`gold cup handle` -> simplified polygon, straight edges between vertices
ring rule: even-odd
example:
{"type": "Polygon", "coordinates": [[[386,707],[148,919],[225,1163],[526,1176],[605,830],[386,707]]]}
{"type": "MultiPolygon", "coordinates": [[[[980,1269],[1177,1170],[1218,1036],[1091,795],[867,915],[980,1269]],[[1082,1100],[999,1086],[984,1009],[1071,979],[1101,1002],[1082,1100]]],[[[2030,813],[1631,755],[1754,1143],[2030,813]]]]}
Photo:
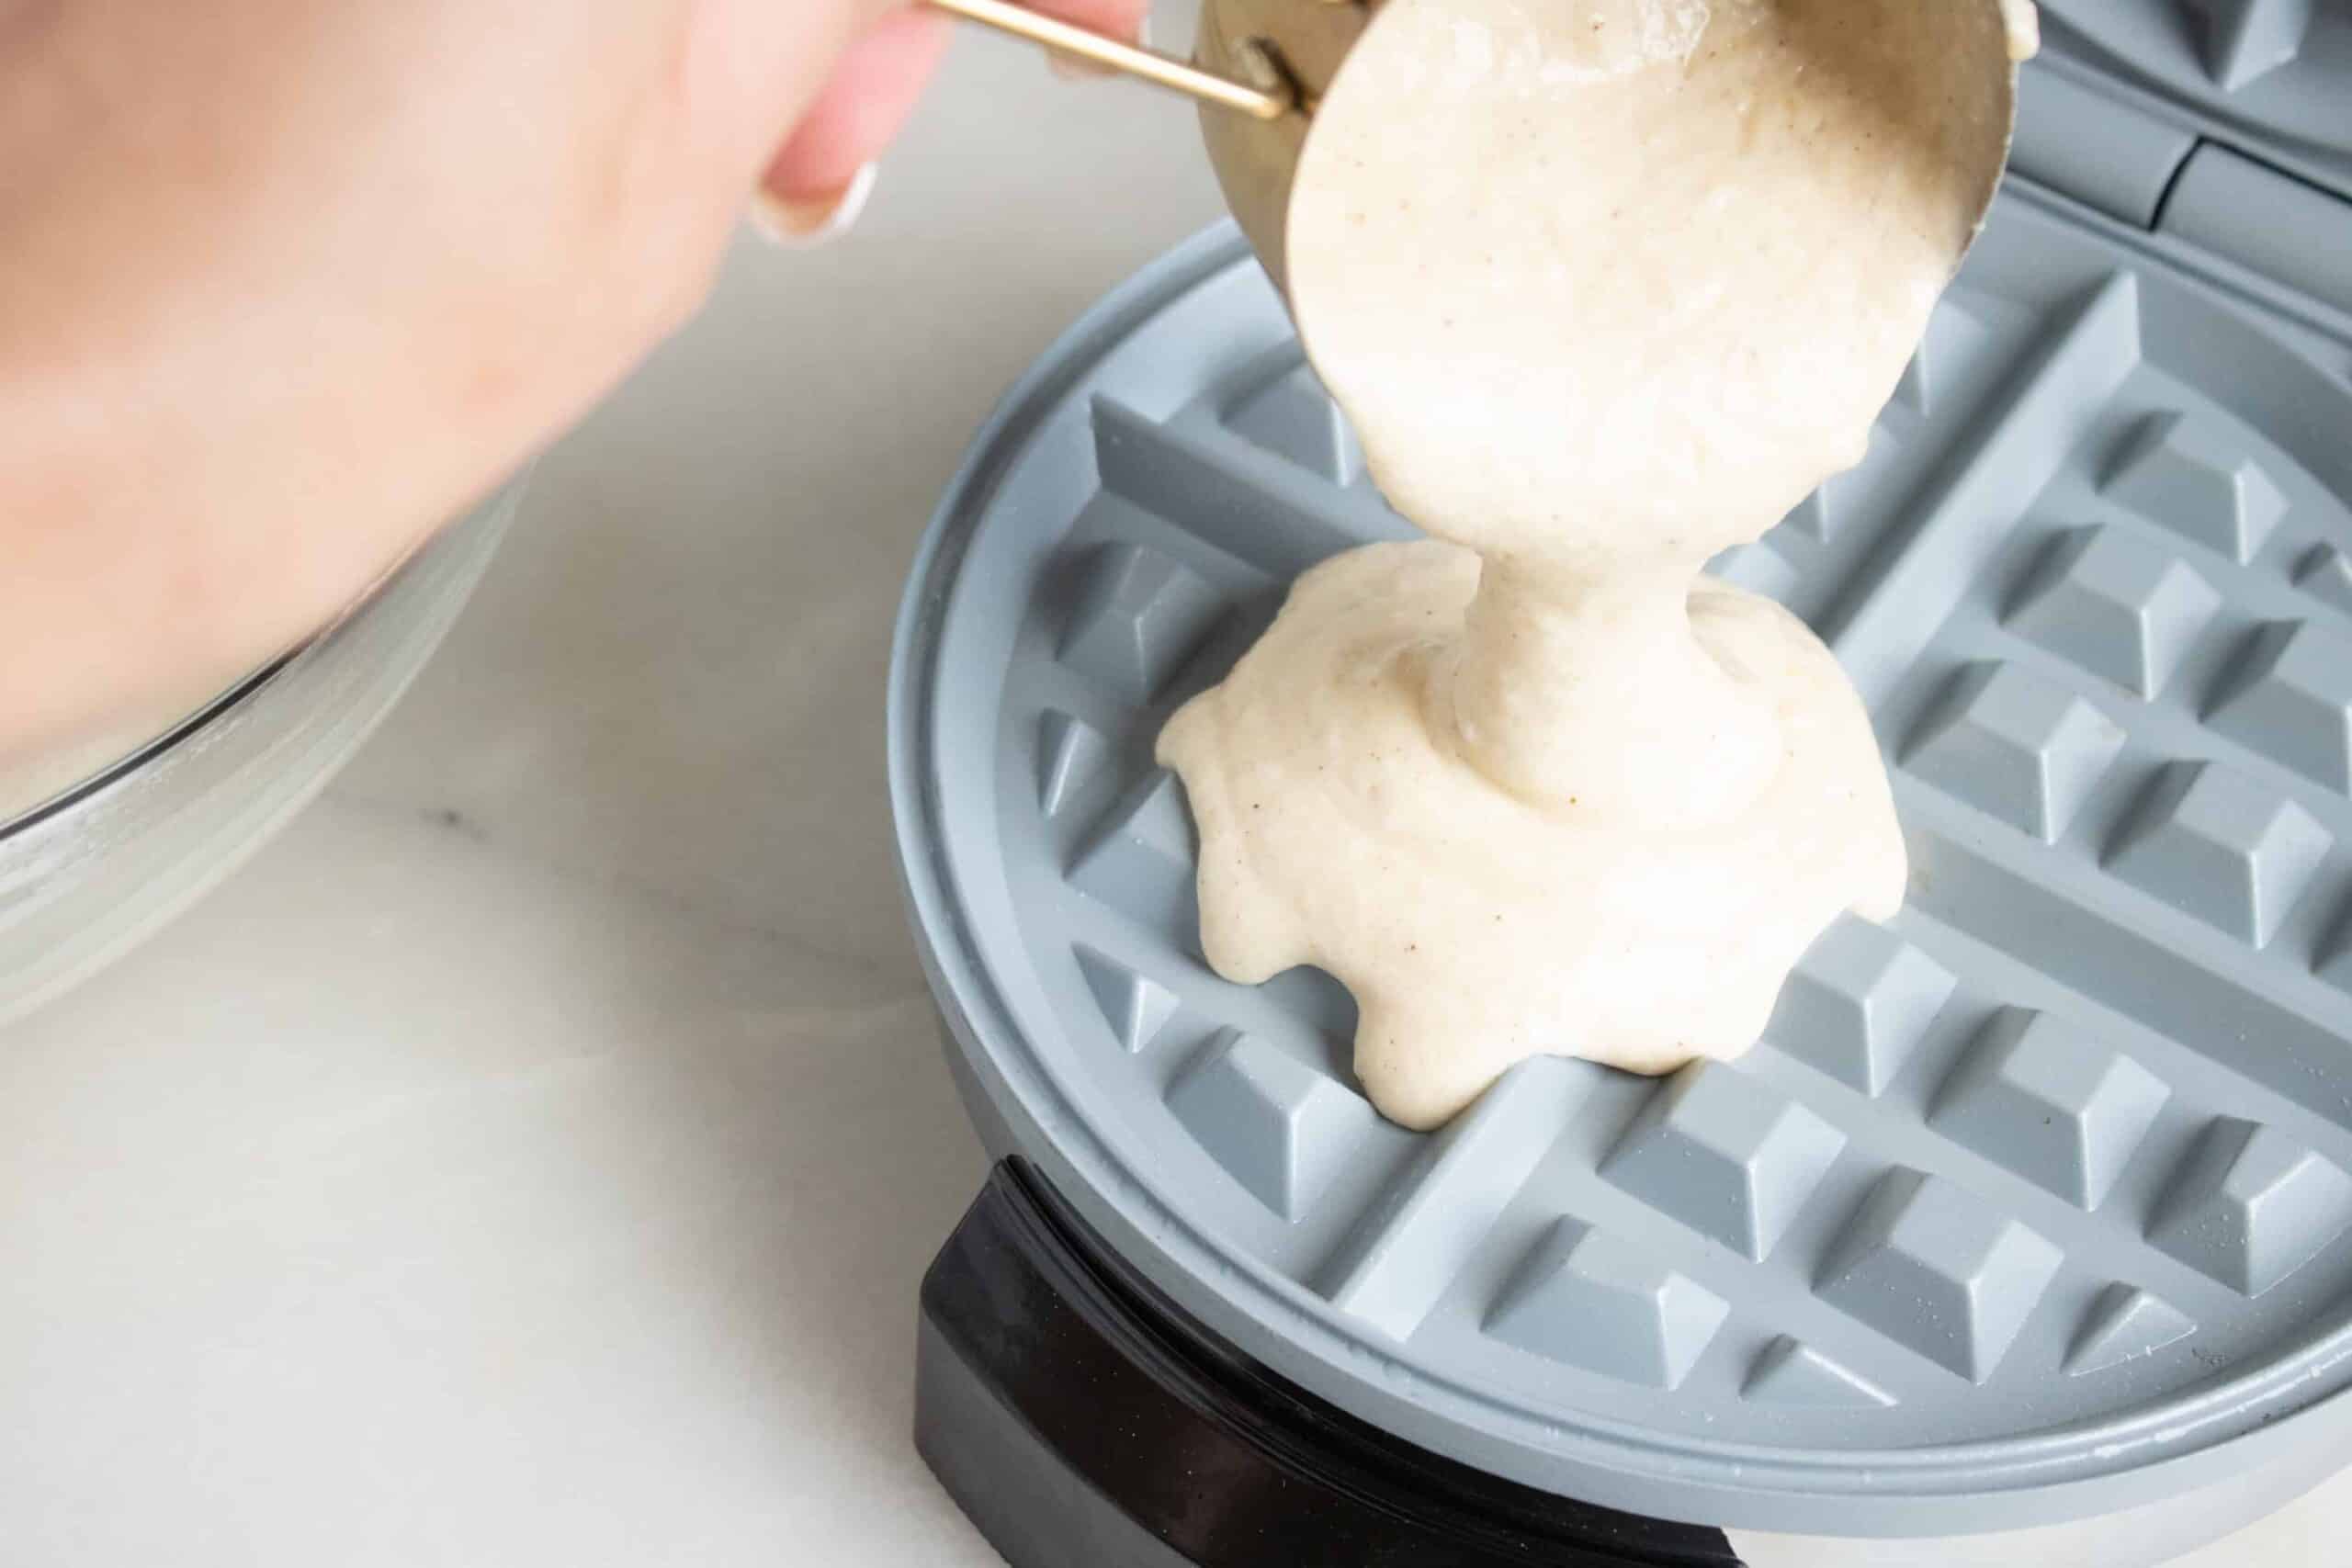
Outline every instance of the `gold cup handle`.
{"type": "Polygon", "coordinates": [[[1142,47],[1124,43],[1003,0],[930,0],[940,9],[1061,52],[1073,55],[1261,121],[1278,120],[1299,107],[1298,94],[1268,50],[1245,46],[1240,57],[1243,65],[1258,81],[1245,82],[1201,69],[1188,62],[1142,47]]]}

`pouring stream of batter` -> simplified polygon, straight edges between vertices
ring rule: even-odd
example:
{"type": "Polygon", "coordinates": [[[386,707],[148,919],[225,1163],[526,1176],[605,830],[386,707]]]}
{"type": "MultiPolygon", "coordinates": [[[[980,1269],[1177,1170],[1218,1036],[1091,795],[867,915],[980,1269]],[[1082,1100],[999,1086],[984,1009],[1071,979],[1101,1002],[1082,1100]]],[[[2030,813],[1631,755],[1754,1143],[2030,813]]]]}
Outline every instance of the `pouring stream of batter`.
{"type": "Polygon", "coordinates": [[[1298,168],[1287,228],[1290,299],[1312,363],[1354,424],[1383,493],[1432,538],[1352,550],[1302,576],[1264,638],[1164,728],[1158,753],[1182,776],[1200,830],[1203,945],[1220,974],[1251,983],[1303,962],[1330,969],[1358,998],[1357,1074],[1382,1111],[1412,1127],[1444,1122],[1523,1056],[1562,1051],[1650,1073],[1750,1045],[1795,959],[1839,910],[1891,915],[1905,886],[1905,858],[1869,718],[1841,670],[1809,628],[1770,602],[1699,575],[1711,556],[1758,536],[1827,476],[1856,462],[1979,212],[2007,127],[1981,124],[1942,73],[2001,18],[1986,6],[1922,0],[1386,0],[1319,107],[1298,168]]]}

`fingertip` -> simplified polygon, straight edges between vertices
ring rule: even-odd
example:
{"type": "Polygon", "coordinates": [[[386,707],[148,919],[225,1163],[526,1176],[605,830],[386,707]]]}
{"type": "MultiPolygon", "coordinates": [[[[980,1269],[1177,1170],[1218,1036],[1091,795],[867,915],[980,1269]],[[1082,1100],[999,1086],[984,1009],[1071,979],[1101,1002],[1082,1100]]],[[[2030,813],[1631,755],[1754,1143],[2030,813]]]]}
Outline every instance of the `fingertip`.
{"type": "Polygon", "coordinates": [[[878,163],[869,162],[859,169],[845,187],[827,197],[788,201],[763,189],[755,195],[750,215],[752,229],[771,243],[786,249],[808,249],[821,245],[848,231],[863,211],[878,173],[878,163]]]}
{"type": "Polygon", "coordinates": [[[760,185],[763,193],[787,207],[831,199],[848,189],[897,136],[934,71],[951,36],[947,16],[925,6],[890,11],[872,24],[839,58],[826,85],[769,164],[760,185]]]}

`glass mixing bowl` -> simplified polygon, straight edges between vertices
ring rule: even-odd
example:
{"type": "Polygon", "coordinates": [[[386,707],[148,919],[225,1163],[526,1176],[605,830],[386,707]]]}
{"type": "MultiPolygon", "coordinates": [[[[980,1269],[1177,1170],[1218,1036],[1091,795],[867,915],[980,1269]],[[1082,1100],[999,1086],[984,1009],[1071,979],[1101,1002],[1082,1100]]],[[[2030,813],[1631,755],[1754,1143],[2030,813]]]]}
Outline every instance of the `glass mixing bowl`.
{"type": "Polygon", "coordinates": [[[482,574],[517,504],[524,482],[520,476],[436,536],[320,633],[132,752],[0,823],[0,1023],[82,980],[154,931],[227,875],[318,792],[381,720],[441,640],[482,574]]]}

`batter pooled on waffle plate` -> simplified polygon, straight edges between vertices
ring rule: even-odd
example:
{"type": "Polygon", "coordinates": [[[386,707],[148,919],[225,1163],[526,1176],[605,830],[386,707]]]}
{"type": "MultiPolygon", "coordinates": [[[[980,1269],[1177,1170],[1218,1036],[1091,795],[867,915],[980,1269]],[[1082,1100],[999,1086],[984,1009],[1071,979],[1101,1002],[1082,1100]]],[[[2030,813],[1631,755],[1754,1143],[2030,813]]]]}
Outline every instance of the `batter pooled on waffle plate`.
{"type": "Polygon", "coordinates": [[[1841,910],[1889,916],[1905,886],[1905,852],[1870,721],[1844,672],[1810,629],[1773,603],[1699,574],[1711,556],[1758,536],[1826,477],[1857,462],[1983,205],[1984,127],[1964,123],[1940,75],[1965,29],[2002,26],[1988,6],[1905,0],[1386,0],[1317,109],[1297,173],[1286,232],[1290,299],[1311,362],[1354,424],[1383,493],[1432,537],[1349,551],[1301,577],[1273,626],[1224,682],[1174,716],[1158,751],[1182,776],[1200,829],[1203,943],[1218,972],[1248,983],[1309,963],[1340,977],[1360,1002],[1356,1070],[1377,1107],[1408,1126],[1442,1123],[1524,1056],[1566,1052],[1652,1074],[1752,1044],[1796,958],[1841,910]]]}

